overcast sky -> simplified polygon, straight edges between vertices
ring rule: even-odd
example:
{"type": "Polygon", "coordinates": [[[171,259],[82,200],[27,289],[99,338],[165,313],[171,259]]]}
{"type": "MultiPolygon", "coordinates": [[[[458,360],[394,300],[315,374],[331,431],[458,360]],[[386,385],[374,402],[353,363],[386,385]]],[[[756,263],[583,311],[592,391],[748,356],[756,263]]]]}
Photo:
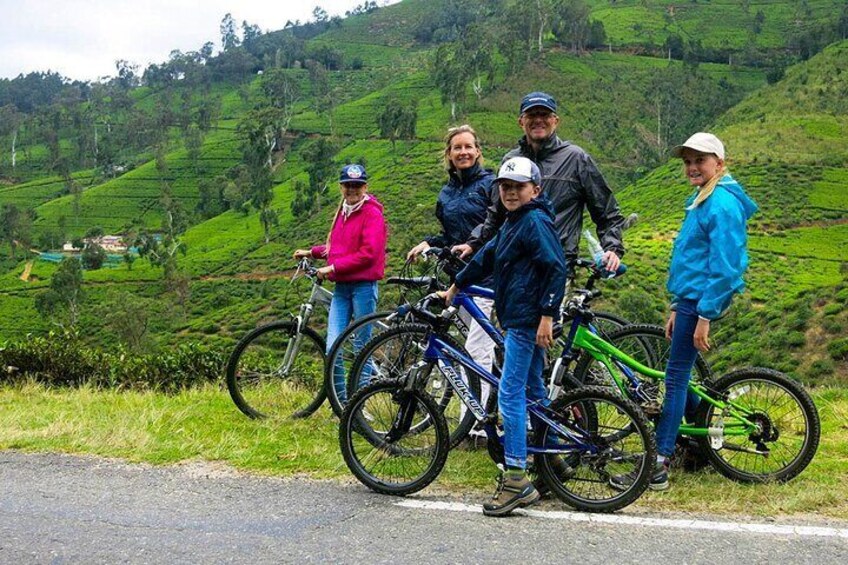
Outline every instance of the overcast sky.
{"type": "MultiPolygon", "coordinates": [[[[124,59],[139,64],[141,71],[151,62],[159,63],[165,61],[172,50],[189,51],[198,50],[206,41],[212,41],[220,48],[220,22],[226,13],[231,13],[240,27],[243,20],[259,26],[263,31],[282,29],[287,20],[309,20],[315,6],[320,6],[330,14],[344,16],[345,11],[362,4],[363,0],[106,0],[0,0],[0,78],[13,78],[22,73],[52,70],[72,79],[91,80],[115,74],[115,60],[124,59]]],[[[383,5],[385,0],[378,0],[378,5],[383,5]]]]}

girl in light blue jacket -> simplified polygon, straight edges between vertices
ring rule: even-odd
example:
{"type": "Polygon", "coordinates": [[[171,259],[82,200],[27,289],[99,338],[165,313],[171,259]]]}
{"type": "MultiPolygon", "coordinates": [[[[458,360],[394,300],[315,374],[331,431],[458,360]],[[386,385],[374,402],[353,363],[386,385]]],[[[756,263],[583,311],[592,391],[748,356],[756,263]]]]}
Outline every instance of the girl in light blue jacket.
{"type": "MultiPolygon", "coordinates": [[[[725,169],[725,155],[723,143],[713,134],[700,132],[693,135],[683,144],[674,149],[674,155],[682,158],[686,176],[697,191],[687,202],[683,225],[674,243],[667,287],[672,296],[671,314],[666,325],[666,336],[672,341],[666,372],[666,394],[656,432],[658,460],[650,486],[655,491],[668,489],[668,460],[673,453],[686,402],[688,383],[697,354],[709,350],[710,323],[728,308],[734,294],[745,289],[742,276],[748,265],[746,222],[757,211],[757,206],[725,169]]],[[[612,486],[628,481],[631,477],[618,476],[611,479],[612,486]]]]}

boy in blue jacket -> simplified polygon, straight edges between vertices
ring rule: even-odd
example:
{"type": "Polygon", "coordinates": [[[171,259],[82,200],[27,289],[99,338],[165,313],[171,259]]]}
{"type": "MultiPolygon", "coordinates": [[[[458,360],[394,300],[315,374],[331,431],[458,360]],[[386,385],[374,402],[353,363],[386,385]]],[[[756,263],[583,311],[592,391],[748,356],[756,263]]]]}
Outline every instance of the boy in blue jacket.
{"type": "Polygon", "coordinates": [[[540,496],[526,474],[527,452],[527,399],[538,402],[547,399],[542,375],[545,349],[553,344],[553,320],[558,314],[563,297],[566,277],[565,257],[554,225],[554,214],[550,203],[541,194],[541,174],[536,164],[524,157],[516,157],[505,161],[496,180],[501,200],[507,211],[507,218],[497,234],[456,277],[456,282],[447,293],[446,300],[450,305],[458,289],[481,281],[494,274],[495,308],[500,324],[505,330],[505,354],[503,372],[499,387],[498,405],[504,428],[505,471],[500,475],[493,499],[483,505],[483,514],[502,517],[516,508],[527,506],[537,501],[540,496]]]}

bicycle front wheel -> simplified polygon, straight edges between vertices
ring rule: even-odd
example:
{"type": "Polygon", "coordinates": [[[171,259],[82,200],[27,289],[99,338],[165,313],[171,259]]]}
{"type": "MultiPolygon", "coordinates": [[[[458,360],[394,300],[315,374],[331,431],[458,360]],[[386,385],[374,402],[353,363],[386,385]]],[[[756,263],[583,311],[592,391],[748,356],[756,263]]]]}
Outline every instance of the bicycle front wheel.
{"type": "Polygon", "coordinates": [[[370,489],[383,494],[404,495],[419,491],[431,483],[443,469],[449,450],[448,427],[440,409],[429,395],[419,390],[405,391],[401,380],[384,380],[372,383],[362,388],[352,396],[341,417],[339,432],[340,447],[346,464],[355,477],[370,489]],[[428,422],[427,426],[413,426],[413,422],[428,422]]]}
{"type": "Polygon", "coordinates": [[[231,397],[239,409],[251,418],[282,417],[307,417],[318,409],[325,399],[324,378],[325,342],[315,331],[307,327],[301,333],[297,333],[297,323],[290,321],[280,321],[256,328],[246,335],[236,346],[228,361],[226,372],[226,381],[231,397]]]}
{"type": "Polygon", "coordinates": [[[552,492],[563,501],[576,509],[591,512],[612,512],[633,503],[648,487],[656,459],[656,447],[651,426],[645,416],[636,404],[603,387],[580,387],[562,395],[550,407],[551,415],[558,424],[569,431],[571,437],[561,434],[547,424],[543,424],[537,432],[536,443],[550,451],[535,456],[537,470],[552,492]],[[624,487],[614,488],[610,482],[613,477],[628,477],[624,487]],[[561,449],[562,454],[551,451],[561,449]]]}
{"type": "Polygon", "coordinates": [[[371,338],[391,327],[396,321],[389,318],[395,311],[384,311],[370,314],[357,319],[350,323],[331,346],[325,366],[325,388],[330,405],[336,416],[340,417],[347,400],[347,394],[346,377],[350,370],[357,354],[371,338]]]}
{"type": "MultiPolygon", "coordinates": [[[[357,356],[348,377],[348,394],[352,395],[358,388],[369,382],[379,380],[403,378],[411,368],[423,360],[430,329],[424,324],[404,324],[388,330],[376,336],[366,344],[357,356]]],[[[450,435],[450,446],[455,447],[465,438],[475,422],[474,414],[466,409],[465,405],[432,362],[422,369],[428,378],[425,388],[427,393],[433,398],[446,418],[450,435]]],[[[454,368],[476,398],[480,400],[481,390],[480,378],[476,374],[468,372],[460,365],[454,363],[454,368]]],[[[449,336],[438,336],[460,352],[465,352],[464,348],[449,336]]]]}
{"type": "Polygon", "coordinates": [[[710,388],[734,408],[722,410],[705,401],[701,402],[695,419],[699,428],[723,431],[723,437],[698,437],[700,447],[716,470],[728,478],[745,483],[754,483],[772,481],[788,481],[803,471],[812,460],[817,450],[820,436],[820,420],[816,407],[808,393],[798,384],[779,372],[764,368],[745,368],[720,377],[710,388]],[[734,411],[756,425],[756,429],[745,435],[729,435],[730,430],[744,425],[734,411]]]}

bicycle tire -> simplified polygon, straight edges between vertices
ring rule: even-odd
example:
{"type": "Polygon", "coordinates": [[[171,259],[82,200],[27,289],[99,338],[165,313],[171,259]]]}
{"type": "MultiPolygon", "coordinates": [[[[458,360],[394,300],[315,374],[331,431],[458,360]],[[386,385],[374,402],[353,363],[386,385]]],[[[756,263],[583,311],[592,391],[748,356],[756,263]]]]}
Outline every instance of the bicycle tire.
{"type": "MultiPolygon", "coordinates": [[[[652,427],[641,409],[633,402],[604,387],[578,387],[565,393],[552,403],[551,409],[563,423],[571,421],[576,409],[583,414],[587,406],[592,406],[593,421],[585,431],[576,426],[577,435],[584,444],[584,448],[564,458],[567,465],[565,473],[562,466],[563,456],[555,453],[541,453],[534,457],[536,470],[553,493],[571,507],[585,512],[611,512],[625,507],[635,501],[648,488],[656,459],[656,445],[652,427]],[[626,490],[614,489],[609,482],[612,477],[621,474],[633,474],[633,480],[626,490]]],[[[543,422],[537,432],[536,441],[540,446],[555,446],[558,442],[551,434],[552,428],[543,422]]]]}
{"type": "MultiPolygon", "coordinates": [[[[670,342],[665,336],[665,329],[659,326],[647,324],[632,324],[610,334],[606,340],[636,360],[649,367],[664,372],[670,350],[670,342]]],[[[616,386],[605,367],[590,355],[582,355],[574,370],[574,379],[585,385],[616,386]]],[[[647,398],[630,398],[640,404],[650,417],[658,418],[664,396],[664,381],[656,381],[648,377],[642,379],[643,391],[647,398]]],[[[712,372],[702,355],[698,352],[693,369],[692,380],[705,383],[712,379],[712,372]]]]}
{"type": "Polygon", "coordinates": [[[278,321],[254,329],[238,342],[228,361],[226,369],[226,382],[232,400],[243,413],[252,418],[283,417],[304,418],[315,412],[326,398],[323,379],[325,354],[325,340],[309,327],[303,329],[301,340],[293,362],[292,372],[281,377],[276,371],[281,367],[286,349],[297,331],[297,323],[292,321],[278,321]]]}
{"type": "Polygon", "coordinates": [[[343,375],[347,375],[358,351],[369,340],[377,334],[372,333],[360,343],[356,343],[360,331],[367,325],[371,325],[371,332],[380,327],[378,324],[396,311],[380,311],[358,318],[350,323],[331,346],[326,358],[324,374],[324,386],[330,406],[336,416],[340,417],[346,403],[346,393],[344,399],[335,385],[334,368],[338,367],[343,375]]]}
{"type": "Polygon", "coordinates": [[[450,448],[448,427],[440,408],[432,397],[420,390],[404,391],[404,382],[397,380],[380,380],[365,386],[352,395],[342,414],[339,429],[339,441],[345,463],[356,478],[371,490],[380,493],[400,496],[419,491],[431,483],[439,474],[444,466],[450,448]],[[414,403],[416,412],[421,412],[423,420],[433,423],[417,433],[411,429],[391,444],[385,441],[386,434],[375,432],[373,422],[386,430],[390,430],[405,402],[411,399],[414,403]],[[409,468],[413,477],[402,475],[409,468]]]}
{"type": "MultiPolygon", "coordinates": [[[[419,345],[428,337],[430,330],[429,326],[422,324],[403,324],[387,330],[374,337],[365,345],[357,356],[348,377],[348,396],[352,397],[357,388],[367,381],[402,378],[413,365],[422,359],[423,353],[419,345]],[[371,361],[375,356],[380,357],[383,361],[371,361]],[[396,342],[393,350],[391,342],[396,342]]],[[[429,393],[440,407],[447,421],[450,434],[450,447],[454,448],[462,441],[474,425],[475,419],[471,411],[462,409],[463,403],[448,384],[432,362],[427,369],[430,375],[428,382],[429,393]]],[[[466,373],[465,381],[476,398],[480,399],[481,389],[479,375],[466,373]]],[[[446,334],[439,337],[462,353],[466,350],[454,339],[446,334]]]]}
{"type": "MultiPolygon", "coordinates": [[[[709,437],[698,437],[698,444],[714,468],[725,477],[742,483],[785,482],[799,475],[812,460],[818,448],[821,426],[817,409],[812,399],[803,387],[780,372],[764,368],[745,368],[730,373],[716,380],[710,388],[723,398],[733,398],[734,403],[741,404],[751,411],[760,428],[757,434],[724,438],[721,448],[714,448],[709,437]],[[745,470],[741,467],[746,462],[761,463],[760,469],[745,470]],[[782,447],[781,439],[798,447],[782,447]],[[747,445],[735,445],[738,440],[744,440],[747,445]],[[726,457],[727,452],[739,455],[726,457]],[[757,454],[742,450],[755,450],[757,454]]],[[[719,412],[717,408],[707,402],[700,403],[696,418],[697,426],[704,428],[715,427],[721,418],[725,423],[731,415],[719,412]]]]}

